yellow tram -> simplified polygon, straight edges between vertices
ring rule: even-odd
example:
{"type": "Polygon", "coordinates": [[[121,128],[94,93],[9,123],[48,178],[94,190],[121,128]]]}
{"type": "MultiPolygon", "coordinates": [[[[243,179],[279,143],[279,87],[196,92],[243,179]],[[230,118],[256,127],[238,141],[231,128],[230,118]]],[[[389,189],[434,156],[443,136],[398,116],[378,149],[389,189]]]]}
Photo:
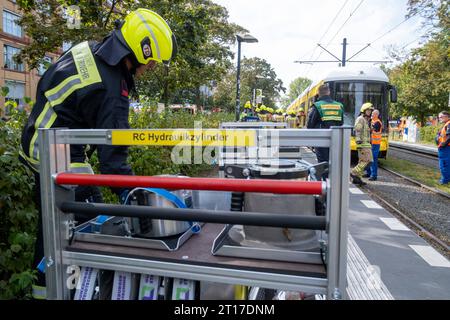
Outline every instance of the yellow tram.
{"type": "MultiPolygon", "coordinates": [[[[388,150],[388,135],[389,127],[388,123],[389,109],[389,102],[396,102],[397,94],[395,87],[389,84],[389,80],[386,74],[379,68],[362,66],[357,68],[344,67],[333,70],[323,79],[312,84],[295,100],[288,107],[286,112],[294,111],[297,113],[302,107],[306,114],[308,114],[311,106],[317,99],[319,86],[327,83],[331,90],[331,97],[335,100],[341,102],[344,106],[344,124],[353,126],[355,120],[358,116],[361,105],[366,102],[371,102],[380,112],[380,118],[383,123],[382,139],[379,158],[385,158],[388,150]]],[[[356,154],[356,144],[352,136],[351,143],[352,156],[356,154]]]]}

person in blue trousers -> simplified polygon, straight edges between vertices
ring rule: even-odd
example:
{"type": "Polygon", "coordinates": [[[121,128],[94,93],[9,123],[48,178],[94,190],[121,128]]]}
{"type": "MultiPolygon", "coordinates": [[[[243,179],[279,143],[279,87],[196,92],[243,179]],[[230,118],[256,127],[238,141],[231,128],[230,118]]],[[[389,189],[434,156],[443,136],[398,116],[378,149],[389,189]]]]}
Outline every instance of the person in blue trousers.
{"type": "Polygon", "coordinates": [[[382,123],[379,117],[379,110],[375,109],[372,113],[371,128],[371,141],[372,149],[373,161],[371,165],[367,167],[365,177],[369,177],[369,181],[377,181],[378,157],[381,143],[382,135],[382,123]]]}
{"type": "Polygon", "coordinates": [[[436,137],[436,142],[438,146],[438,154],[441,177],[439,183],[443,185],[448,185],[450,181],[450,113],[446,111],[439,112],[439,122],[445,124],[442,128],[438,133],[436,137]]]}

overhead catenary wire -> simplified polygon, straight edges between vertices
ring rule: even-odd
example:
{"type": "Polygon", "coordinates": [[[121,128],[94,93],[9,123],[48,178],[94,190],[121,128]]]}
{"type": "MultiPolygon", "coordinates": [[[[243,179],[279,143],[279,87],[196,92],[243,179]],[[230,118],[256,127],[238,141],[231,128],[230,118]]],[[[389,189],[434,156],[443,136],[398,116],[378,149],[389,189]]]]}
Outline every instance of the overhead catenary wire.
{"type": "Polygon", "coordinates": [[[425,33],[420,36],[414,39],[413,41],[409,42],[403,46],[400,50],[403,50],[404,49],[413,43],[417,41],[426,36],[427,33],[433,29],[433,27],[430,28],[424,32],[425,33]]]}
{"type": "MultiPolygon", "coordinates": [[[[344,22],[338,29],[338,30],[331,39],[330,39],[325,47],[327,50],[327,48],[332,42],[342,29],[348,22],[353,16],[356,12],[361,6],[365,0],[361,0],[355,8],[350,14],[349,16],[344,22]]],[[[320,58],[323,52],[324,51],[321,51],[316,59],[316,60],[320,58]]]]}
{"type": "MultiPolygon", "coordinates": [[[[318,42],[319,44],[327,34],[336,20],[349,1],[350,0],[346,0],[340,8],[333,19],[332,20],[325,31],[320,38],[318,42]]],[[[319,46],[317,44],[314,49],[309,59],[311,61],[316,51],[319,46]]],[[[312,68],[312,65],[310,65],[308,70],[305,76],[307,78],[312,68]]]]}
{"type": "Polygon", "coordinates": [[[370,44],[372,44],[376,42],[384,37],[393,31],[401,25],[416,15],[418,14],[416,13],[412,15],[407,17],[402,21],[392,28],[380,36],[376,38],[377,39],[371,41],[370,44]]]}
{"type": "MultiPolygon", "coordinates": [[[[404,23],[416,15],[418,14],[416,13],[412,15],[407,17],[402,21],[387,31],[370,42],[362,49],[348,59],[349,62],[353,57],[354,57],[364,50],[369,47],[375,50],[377,50],[371,45],[373,44],[392,32],[404,23]]],[[[413,41],[404,46],[404,47],[400,49],[403,50],[405,47],[421,38],[423,36],[419,36],[421,37],[417,38],[413,41]]]]}
{"type": "Polygon", "coordinates": [[[348,22],[360,7],[363,3],[366,0],[361,0],[354,10],[351,12],[349,16],[340,27],[338,30],[331,39],[326,46],[329,46],[331,43],[339,33],[342,29],[348,22]]]}

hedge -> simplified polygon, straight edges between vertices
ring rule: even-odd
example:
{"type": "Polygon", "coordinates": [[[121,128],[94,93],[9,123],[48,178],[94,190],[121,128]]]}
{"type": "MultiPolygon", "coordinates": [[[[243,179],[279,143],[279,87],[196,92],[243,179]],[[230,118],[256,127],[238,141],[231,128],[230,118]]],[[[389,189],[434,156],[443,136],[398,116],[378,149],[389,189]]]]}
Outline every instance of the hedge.
{"type": "MultiPolygon", "coordinates": [[[[31,285],[36,276],[35,266],[32,266],[37,218],[37,211],[34,206],[33,197],[34,178],[32,172],[18,160],[21,131],[27,117],[25,113],[12,107],[10,118],[0,120],[0,183],[0,299],[27,299],[31,297],[31,285]]],[[[192,165],[172,163],[170,155],[171,148],[165,147],[131,147],[128,161],[136,175],[181,174],[194,176],[213,168],[211,163],[192,165]]],[[[234,115],[223,113],[192,115],[183,111],[174,113],[170,111],[156,113],[156,107],[148,106],[136,111],[130,110],[130,124],[132,128],[194,128],[194,121],[201,121],[203,128],[218,128],[220,122],[233,120],[234,115]]],[[[117,198],[107,189],[103,188],[106,202],[117,202],[117,198]]],[[[94,171],[98,172],[98,162],[95,152],[91,160],[94,171]]]]}

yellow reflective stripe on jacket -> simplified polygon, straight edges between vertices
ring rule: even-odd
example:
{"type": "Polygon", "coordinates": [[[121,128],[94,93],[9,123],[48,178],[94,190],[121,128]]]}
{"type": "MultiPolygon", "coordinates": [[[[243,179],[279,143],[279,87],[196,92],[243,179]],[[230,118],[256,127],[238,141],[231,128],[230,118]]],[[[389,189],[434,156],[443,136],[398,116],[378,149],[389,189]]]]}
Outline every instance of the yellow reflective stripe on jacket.
{"type": "Polygon", "coordinates": [[[70,88],[69,84],[73,84],[74,81],[79,82],[77,83],[81,82],[78,73],[67,78],[61,82],[56,86],[53,88],[46,91],[45,93],[46,99],[54,101],[58,99],[58,97],[62,94],[59,92],[63,92],[66,91],[69,86],[70,88]]]}
{"type": "Polygon", "coordinates": [[[70,164],[70,172],[80,174],[94,174],[94,172],[90,164],[88,163],[81,163],[75,162],[70,164]]]}
{"type": "MultiPolygon", "coordinates": [[[[57,116],[52,108],[63,103],[74,91],[95,83],[101,82],[101,78],[96,65],[95,60],[90,49],[87,41],[77,45],[70,50],[72,54],[78,73],[67,78],[54,87],[46,91],[45,94],[47,101],[41,113],[38,117],[35,123],[35,131],[30,142],[29,153],[30,157],[23,157],[30,162],[30,158],[31,158],[38,163],[39,159],[39,153],[37,137],[38,137],[38,128],[50,128],[56,120],[57,116]]],[[[36,163],[29,163],[35,165],[36,163]]]]}
{"type": "Polygon", "coordinates": [[[19,151],[19,155],[24,159],[26,160],[28,164],[35,172],[39,172],[39,161],[35,161],[37,160],[31,158],[27,156],[26,155],[22,148],[19,151]]]}
{"type": "Polygon", "coordinates": [[[56,114],[50,106],[50,102],[47,102],[44,107],[44,108],[39,116],[36,120],[35,125],[35,132],[30,142],[30,146],[29,153],[30,157],[37,160],[39,159],[39,153],[37,137],[38,137],[38,128],[50,128],[56,119],[56,114]]]}
{"type": "Polygon", "coordinates": [[[46,287],[42,286],[34,285],[32,285],[32,297],[35,299],[41,300],[45,300],[47,296],[46,295],[46,287]]]}
{"type": "Polygon", "coordinates": [[[327,110],[341,110],[341,109],[340,105],[323,104],[320,106],[324,111],[327,110]]]}

